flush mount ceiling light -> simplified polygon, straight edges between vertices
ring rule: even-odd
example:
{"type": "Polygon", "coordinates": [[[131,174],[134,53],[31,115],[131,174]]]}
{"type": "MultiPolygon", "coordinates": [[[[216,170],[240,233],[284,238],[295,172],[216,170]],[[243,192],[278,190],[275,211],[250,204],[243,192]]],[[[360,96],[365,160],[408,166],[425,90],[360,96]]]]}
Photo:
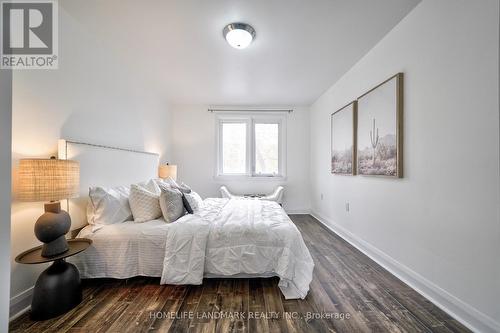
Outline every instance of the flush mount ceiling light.
{"type": "Polygon", "coordinates": [[[247,47],[252,41],[255,37],[256,33],[254,28],[248,24],[242,23],[231,23],[224,27],[223,31],[223,35],[227,42],[233,47],[237,49],[243,49],[247,47]]]}

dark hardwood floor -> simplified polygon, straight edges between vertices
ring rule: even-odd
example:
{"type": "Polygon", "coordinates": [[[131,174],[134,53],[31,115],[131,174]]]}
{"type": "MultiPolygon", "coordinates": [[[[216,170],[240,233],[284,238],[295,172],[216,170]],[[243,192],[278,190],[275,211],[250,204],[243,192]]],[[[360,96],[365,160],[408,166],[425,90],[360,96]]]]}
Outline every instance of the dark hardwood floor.
{"type": "Polygon", "coordinates": [[[465,327],[339,237],[329,232],[309,215],[291,215],[292,220],[299,227],[315,262],[314,278],[308,295],[305,300],[284,300],[277,286],[278,279],[205,279],[202,286],[169,286],[159,285],[159,279],[142,277],[125,280],[99,279],[84,281],[84,302],[68,313],[55,319],[39,322],[32,322],[28,312],[11,323],[10,330],[14,332],[141,332],[147,331],[168,332],[419,332],[470,332],[465,327]]]}

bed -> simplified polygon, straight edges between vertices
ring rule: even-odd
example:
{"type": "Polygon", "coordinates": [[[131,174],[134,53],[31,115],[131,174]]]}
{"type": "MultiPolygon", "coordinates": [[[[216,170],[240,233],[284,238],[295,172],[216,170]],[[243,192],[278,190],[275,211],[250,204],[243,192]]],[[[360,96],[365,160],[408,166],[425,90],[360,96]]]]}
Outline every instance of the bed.
{"type": "MultiPolygon", "coordinates": [[[[77,237],[91,238],[93,242],[90,248],[70,260],[80,269],[82,278],[128,278],[136,276],[160,277],[161,284],[201,284],[204,278],[225,277],[242,278],[279,276],[279,287],[286,299],[306,298],[312,278],[314,263],[299,231],[279,204],[272,201],[207,198],[200,209],[193,214],[187,214],[171,224],[159,219],[138,223],[131,221],[108,225],[94,231],[88,224],[79,232],[77,237]]],[[[95,184],[94,176],[86,167],[102,174],[95,179],[109,182],[104,186],[114,186],[131,180],[115,177],[115,183],[109,183],[110,178],[102,175],[112,169],[111,163],[119,163],[119,148],[113,148],[113,158],[106,158],[108,166],[104,167],[102,161],[95,163],[93,150],[97,150],[100,158],[104,156],[100,150],[110,147],[71,143],[65,142],[62,150],[66,158],[79,159],[81,169],[86,171],[81,182],[82,194],[78,201],[71,203],[76,217],[75,225],[85,225],[83,204],[87,187],[95,184]]],[[[129,160],[135,166],[143,164],[142,174],[133,176],[142,179],[153,173],[151,163],[158,163],[150,156],[137,157],[141,163],[129,160]]],[[[127,150],[127,158],[133,158],[130,154],[139,153],[127,150]]]]}
{"type": "Polygon", "coordinates": [[[282,209],[277,203],[266,201],[209,198],[204,200],[204,208],[192,216],[188,215],[172,223],[166,223],[161,219],[141,223],[127,222],[106,226],[93,233],[88,225],[77,236],[93,239],[93,244],[88,250],[72,258],[72,262],[78,267],[83,278],[129,278],[135,276],[144,276],[161,277],[162,284],[201,284],[203,277],[267,277],[276,276],[280,278],[279,286],[286,299],[303,298],[307,295],[312,277],[313,261],[299,231],[282,209]],[[204,226],[208,232],[203,233],[204,226]]]}

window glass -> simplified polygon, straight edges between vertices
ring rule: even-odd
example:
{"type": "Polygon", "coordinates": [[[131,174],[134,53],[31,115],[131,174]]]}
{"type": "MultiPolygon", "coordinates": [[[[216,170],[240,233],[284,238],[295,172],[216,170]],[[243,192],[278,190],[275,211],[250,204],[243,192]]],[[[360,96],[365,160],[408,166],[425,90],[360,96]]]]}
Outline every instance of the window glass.
{"type": "Polygon", "coordinates": [[[256,123],[254,128],[255,138],[255,150],[254,162],[255,164],[254,169],[256,174],[262,174],[277,175],[279,172],[279,125],[276,123],[256,123]]]}
{"type": "Polygon", "coordinates": [[[222,123],[222,172],[225,174],[246,174],[246,129],[246,123],[222,123]]]}

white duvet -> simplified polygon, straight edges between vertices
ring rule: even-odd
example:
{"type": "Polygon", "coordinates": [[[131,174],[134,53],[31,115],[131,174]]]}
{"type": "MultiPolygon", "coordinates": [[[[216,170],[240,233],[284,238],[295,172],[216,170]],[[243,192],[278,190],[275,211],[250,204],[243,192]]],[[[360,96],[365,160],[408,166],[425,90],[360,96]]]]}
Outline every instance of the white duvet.
{"type": "Polygon", "coordinates": [[[187,215],[173,223],[165,223],[162,219],[139,223],[129,222],[107,225],[93,233],[88,225],[78,236],[93,239],[91,248],[69,259],[79,268],[82,278],[127,278],[139,275],[161,277],[161,284],[201,284],[203,277],[265,277],[276,276],[280,278],[279,287],[286,298],[305,298],[309,289],[314,265],[312,259],[299,231],[279,205],[273,202],[256,200],[205,199],[203,207],[195,215],[187,215]]]}
{"type": "Polygon", "coordinates": [[[286,214],[277,203],[268,201],[248,200],[206,199],[202,209],[194,215],[188,215],[170,225],[168,230],[161,284],[201,284],[204,275],[209,274],[215,276],[239,276],[243,275],[258,276],[280,276],[279,286],[286,299],[303,298],[307,295],[312,277],[314,263],[299,231],[286,214]]]}

